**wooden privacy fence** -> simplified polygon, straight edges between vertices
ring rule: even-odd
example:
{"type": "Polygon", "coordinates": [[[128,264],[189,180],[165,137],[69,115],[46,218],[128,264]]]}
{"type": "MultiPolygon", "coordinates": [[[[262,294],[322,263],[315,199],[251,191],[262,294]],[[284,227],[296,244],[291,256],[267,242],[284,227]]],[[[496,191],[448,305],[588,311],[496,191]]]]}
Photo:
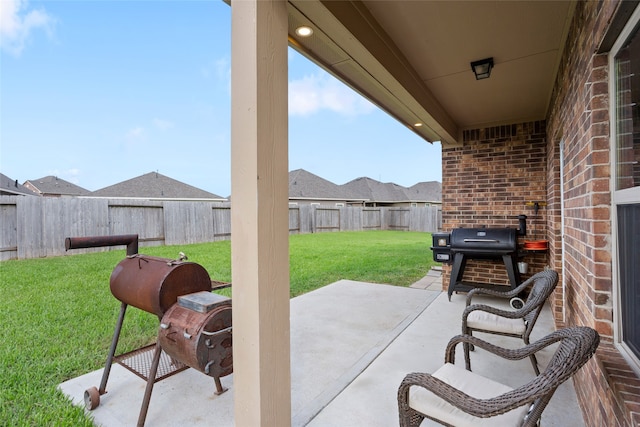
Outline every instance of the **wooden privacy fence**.
{"type": "MultiPolygon", "coordinates": [[[[57,198],[40,197],[0,196],[0,260],[57,256],[65,254],[64,241],[66,237],[78,237],[129,234],[138,234],[140,246],[187,244],[231,239],[231,204],[205,201],[153,201],[141,199],[57,198]]],[[[398,230],[432,232],[439,230],[441,223],[440,210],[436,207],[326,207],[301,205],[289,208],[289,230],[291,234],[342,231],[385,230],[398,230]]],[[[72,253],[79,253],[109,250],[113,248],[76,249],[72,253]]]]}

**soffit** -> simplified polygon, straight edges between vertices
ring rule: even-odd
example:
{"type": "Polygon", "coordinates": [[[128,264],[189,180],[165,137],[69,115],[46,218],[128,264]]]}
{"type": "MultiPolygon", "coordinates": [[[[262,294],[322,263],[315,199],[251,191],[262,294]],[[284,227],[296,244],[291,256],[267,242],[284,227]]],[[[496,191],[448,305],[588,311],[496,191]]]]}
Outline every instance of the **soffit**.
{"type": "Polygon", "coordinates": [[[292,46],[429,141],[442,141],[443,145],[457,144],[463,130],[500,124],[545,119],[562,51],[575,6],[572,1],[353,1],[289,0],[289,33],[292,46]],[[495,65],[490,78],[478,81],[474,78],[469,62],[493,56],[495,65]],[[315,29],[312,37],[303,39],[294,34],[295,28],[304,23],[315,29]],[[421,128],[412,127],[417,121],[425,124],[421,128]]]}

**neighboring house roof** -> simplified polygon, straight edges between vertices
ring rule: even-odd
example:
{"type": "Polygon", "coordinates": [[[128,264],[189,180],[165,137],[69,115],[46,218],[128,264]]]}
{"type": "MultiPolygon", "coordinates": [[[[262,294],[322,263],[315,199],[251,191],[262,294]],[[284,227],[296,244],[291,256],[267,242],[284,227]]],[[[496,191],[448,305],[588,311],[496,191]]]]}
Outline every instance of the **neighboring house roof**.
{"type": "Polygon", "coordinates": [[[156,172],[152,172],[94,191],[89,195],[97,197],[130,198],[150,198],[173,199],[210,199],[227,200],[225,198],[168,177],[156,172]]]}
{"type": "Polygon", "coordinates": [[[440,202],[442,201],[442,184],[437,181],[430,181],[426,182],[421,182],[409,187],[406,191],[411,201],[417,201],[440,202]]]}
{"type": "Polygon", "coordinates": [[[5,175],[0,173],[0,195],[24,195],[37,196],[39,195],[23,185],[19,184],[18,180],[14,180],[5,175]]]}
{"type": "Polygon", "coordinates": [[[361,177],[348,182],[342,186],[347,192],[355,197],[365,198],[374,202],[395,202],[406,201],[407,197],[403,190],[404,187],[391,183],[383,183],[367,177],[361,177]]]}
{"type": "Polygon", "coordinates": [[[289,198],[302,199],[336,199],[345,200],[345,192],[340,186],[307,171],[303,169],[299,169],[289,172],[289,198]]]}
{"type": "Polygon", "coordinates": [[[342,185],[338,185],[302,169],[297,169],[289,173],[289,199],[321,199],[381,202],[440,202],[442,195],[441,183],[435,181],[418,183],[409,188],[404,187],[394,183],[383,183],[367,177],[358,178],[342,185]]]}
{"type": "Polygon", "coordinates": [[[396,202],[423,201],[427,201],[427,199],[412,197],[413,194],[407,188],[394,183],[383,183],[367,177],[360,177],[341,186],[353,197],[365,198],[371,201],[378,202],[396,202]]]}
{"type": "Polygon", "coordinates": [[[44,196],[80,196],[89,194],[90,191],[77,185],[55,176],[46,176],[38,179],[25,181],[24,186],[37,193],[44,196]]]}

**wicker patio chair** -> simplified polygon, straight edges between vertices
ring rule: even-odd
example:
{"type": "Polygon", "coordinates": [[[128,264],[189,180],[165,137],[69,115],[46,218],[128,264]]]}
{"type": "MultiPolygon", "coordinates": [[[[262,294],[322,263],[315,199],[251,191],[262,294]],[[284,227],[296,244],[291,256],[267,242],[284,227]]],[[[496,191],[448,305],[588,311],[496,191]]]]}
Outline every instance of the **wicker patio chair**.
{"type": "MultiPolygon", "coordinates": [[[[472,335],[474,331],[513,337],[522,338],[525,344],[529,344],[529,338],[545,302],[554,290],[558,282],[558,274],[553,270],[544,270],[537,273],[513,290],[506,292],[500,292],[492,289],[476,288],[467,293],[466,306],[462,316],[462,333],[472,335]],[[510,299],[526,291],[530,286],[531,288],[523,306],[515,310],[505,310],[485,304],[471,304],[473,296],[481,295],[492,296],[506,299],[510,299]]],[[[469,351],[474,348],[469,344],[464,344],[465,361],[467,369],[471,371],[469,351]]],[[[531,354],[530,359],[537,376],[540,372],[535,354],[531,354]]]]}
{"type": "Polygon", "coordinates": [[[558,386],[568,379],[592,357],[599,343],[599,334],[589,327],[574,327],[562,329],[520,349],[505,349],[469,335],[460,335],[453,338],[447,346],[444,365],[431,375],[424,373],[410,373],[403,379],[398,391],[399,418],[401,427],[418,427],[426,417],[447,426],[471,426],[475,427],[494,426],[513,426],[530,427],[536,425],[558,386]],[[455,347],[460,342],[469,343],[509,360],[520,360],[554,343],[560,343],[546,369],[529,382],[515,389],[484,377],[455,365],[455,347]]]}

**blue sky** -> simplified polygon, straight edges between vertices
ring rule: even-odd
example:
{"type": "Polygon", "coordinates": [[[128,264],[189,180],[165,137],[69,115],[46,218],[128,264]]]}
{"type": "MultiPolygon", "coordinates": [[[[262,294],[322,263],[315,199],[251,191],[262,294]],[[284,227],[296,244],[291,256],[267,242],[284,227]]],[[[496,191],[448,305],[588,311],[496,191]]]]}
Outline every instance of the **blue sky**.
{"type": "MultiPolygon", "coordinates": [[[[92,191],[154,171],[225,197],[230,194],[230,7],[221,0],[50,1],[0,0],[0,172],[20,182],[53,174],[92,191]]],[[[301,168],[340,185],[362,176],[407,186],[423,181],[441,180],[441,145],[428,143],[299,54],[289,48],[289,170],[301,168]]]]}

